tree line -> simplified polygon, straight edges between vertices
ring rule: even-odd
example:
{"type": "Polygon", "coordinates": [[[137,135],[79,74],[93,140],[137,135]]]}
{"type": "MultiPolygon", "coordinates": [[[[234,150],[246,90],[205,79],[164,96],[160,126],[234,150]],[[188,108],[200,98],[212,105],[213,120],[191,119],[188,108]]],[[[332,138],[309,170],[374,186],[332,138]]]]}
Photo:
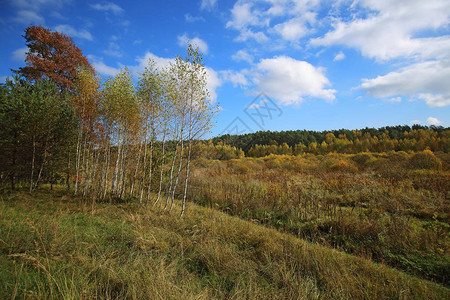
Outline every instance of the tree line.
{"type": "Polygon", "coordinates": [[[279,154],[296,155],[304,153],[323,154],[332,152],[353,154],[363,152],[411,151],[422,151],[426,149],[448,153],[450,150],[450,128],[445,128],[441,126],[429,126],[413,125],[412,127],[405,125],[403,126],[390,126],[377,129],[373,128],[368,128],[357,130],[350,130],[344,129],[320,132],[303,130],[274,132],[268,131],[259,131],[255,133],[240,135],[224,135],[212,139],[212,143],[216,145],[227,145],[243,150],[246,156],[256,157],[260,157],[272,154],[279,154]]]}
{"type": "Polygon", "coordinates": [[[15,189],[17,185],[27,186],[31,192],[44,182],[54,183],[62,181],[76,195],[111,201],[135,196],[142,203],[163,205],[164,209],[172,210],[176,192],[183,198],[181,215],[185,208],[194,142],[210,129],[217,109],[210,99],[206,86],[206,72],[201,53],[189,43],[186,57],[177,57],[165,67],[157,66],[154,61],[149,60],[144,72],[135,80],[129,70],[123,68],[116,76],[103,80],[98,76],[81,51],[67,35],[38,26],[31,26],[26,29],[25,36],[28,48],[26,60],[27,66],[14,71],[15,75],[0,86],[0,147],[1,183],[15,189]]]}

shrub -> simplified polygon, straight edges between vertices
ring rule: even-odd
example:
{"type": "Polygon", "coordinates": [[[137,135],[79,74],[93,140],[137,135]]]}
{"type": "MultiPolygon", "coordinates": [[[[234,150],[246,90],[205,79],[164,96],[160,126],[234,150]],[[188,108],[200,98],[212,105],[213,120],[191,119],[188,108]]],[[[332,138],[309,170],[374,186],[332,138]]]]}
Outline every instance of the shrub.
{"type": "Polygon", "coordinates": [[[352,172],[356,171],[356,167],[352,164],[342,159],[328,167],[328,170],[331,171],[352,172]]]}
{"type": "Polygon", "coordinates": [[[436,170],[441,168],[442,167],[442,163],[440,159],[435,156],[432,151],[428,150],[424,150],[423,152],[419,152],[415,154],[410,158],[409,162],[410,166],[414,169],[434,169],[436,170]]]}
{"type": "Polygon", "coordinates": [[[398,152],[393,151],[388,153],[388,159],[393,162],[404,162],[408,160],[409,158],[409,154],[404,151],[396,151],[398,152]]]}
{"type": "Polygon", "coordinates": [[[352,157],[351,158],[355,163],[361,166],[367,166],[368,162],[373,161],[376,159],[369,153],[363,152],[365,153],[359,153],[355,155],[352,157]]]}

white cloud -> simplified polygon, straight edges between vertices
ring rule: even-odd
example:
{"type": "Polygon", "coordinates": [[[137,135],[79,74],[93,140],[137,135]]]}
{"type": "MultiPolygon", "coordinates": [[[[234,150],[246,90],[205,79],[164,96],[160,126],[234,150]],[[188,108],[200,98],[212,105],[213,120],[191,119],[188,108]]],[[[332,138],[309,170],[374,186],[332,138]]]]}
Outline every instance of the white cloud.
{"type": "Polygon", "coordinates": [[[239,30],[247,28],[249,26],[253,26],[257,25],[259,26],[264,25],[268,25],[269,18],[261,19],[261,13],[255,10],[252,10],[253,3],[242,3],[236,2],[231,11],[232,19],[226,23],[226,28],[233,28],[239,30]]]}
{"type": "Polygon", "coordinates": [[[325,89],[325,86],[329,86],[331,82],[325,77],[323,68],[317,68],[307,62],[296,60],[287,56],[281,56],[270,59],[264,59],[259,62],[256,67],[259,74],[255,76],[254,80],[257,85],[258,90],[278,100],[283,105],[299,104],[305,101],[305,97],[312,98],[320,98],[330,102],[334,100],[336,91],[332,89],[325,89]]]}
{"type": "Polygon", "coordinates": [[[214,102],[217,100],[217,93],[216,91],[219,86],[221,86],[222,83],[216,71],[211,68],[207,67],[206,68],[207,85],[206,88],[208,89],[211,101],[214,102]]]}
{"type": "Polygon", "coordinates": [[[203,10],[212,10],[216,7],[217,1],[218,0],[202,0],[201,2],[200,9],[203,10]]]}
{"type": "Polygon", "coordinates": [[[307,34],[308,30],[305,25],[303,21],[299,19],[292,19],[288,21],[287,22],[278,24],[274,26],[275,31],[276,31],[281,35],[284,40],[292,41],[296,41],[307,34]]]}
{"type": "Polygon", "coordinates": [[[221,71],[220,73],[224,81],[228,81],[232,83],[235,87],[239,85],[242,86],[248,86],[249,84],[249,82],[243,72],[237,72],[229,70],[225,70],[227,71],[221,71]]]}
{"type": "Polygon", "coordinates": [[[434,125],[436,126],[442,124],[442,123],[443,122],[438,119],[434,117],[428,117],[427,119],[427,123],[430,125],[434,125]]]}
{"type": "Polygon", "coordinates": [[[418,98],[424,100],[427,104],[428,106],[433,107],[443,107],[449,105],[450,105],[450,94],[444,94],[446,95],[440,94],[422,93],[418,95],[418,98]]]}
{"type": "Polygon", "coordinates": [[[90,32],[86,30],[77,30],[70,25],[64,24],[63,25],[59,25],[55,27],[55,30],[59,32],[64,33],[72,37],[76,37],[84,39],[91,41],[93,40],[93,38],[90,32]]]}
{"type": "Polygon", "coordinates": [[[179,46],[184,47],[186,47],[188,41],[190,41],[194,47],[198,47],[201,52],[205,54],[209,53],[208,52],[208,47],[207,43],[203,40],[197,37],[191,38],[188,37],[186,33],[178,37],[178,42],[179,46]]]}
{"type": "Polygon", "coordinates": [[[13,19],[15,22],[26,25],[32,24],[35,25],[41,25],[45,23],[44,19],[38,12],[30,10],[19,10],[16,15],[13,19]]]}
{"type": "Polygon", "coordinates": [[[114,3],[110,2],[107,2],[103,4],[96,4],[90,5],[93,9],[101,11],[110,12],[116,15],[122,14],[124,10],[121,7],[114,3]]]}
{"type": "Polygon", "coordinates": [[[145,52],[144,56],[136,58],[138,65],[130,66],[127,67],[136,75],[137,75],[144,72],[145,68],[148,64],[149,60],[155,61],[157,69],[158,68],[164,68],[168,66],[170,64],[174,62],[174,58],[166,58],[160,57],[150,52],[145,52]]]}
{"type": "Polygon", "coordinates": [[[17,49],[15,51],[14,50],[11,58],[13,61],[17,61],[24,62],[26,57],[26,52],[28,51],[28,47],[24,47],[17,49]]]}
{"type": "Polygon", "coordinates": [[[353,8],[357,8],[361,15],[353,15],[350,22],[337,18],[331,30],[322,37],[311,40],[311,44],[318,46],[343,45],[357,49],[365,56],[382,61],[402,57],[414,57],[427,58],[438,55],[447,55],[450,48],[450,42],[449,37],[413,37],[428,30],[435,30],[441,28],[447,28],[449,22],[450,6],[447,0],[420,0],[415,1],[403,0],[392,1],[388,0],[362,0],[352,3],[353,8]]]}
{"type": "Polygon", "coordinates": [[[10,76],[0,76],[0,83],[5,83],[7,78],[10,76]]]}
{"type": "Polygon", "coordinates": [[[311,25],[316,24],[316,10],[319,6],[321,0],[265,0],[261,1],[257,0],[238,0],[230,11],[230,19],[226,24],[226,28],[234,29],[240,31],[239,36],[235,39],[238,41],[245,41],[252,38],[261,43],[267,42],[273,38],[277,38],[281,37],[282,41],[297,42],[303,37],[311,33],[311,25]]]}
{"type": "Polygon", "coordinates": [[[250,63],[253,63],[253,56],[251,55],[247,52],[243,50],[238,50],[232,57],[232,59],[236,61],[246,61],[250,63]]]}
{"type": "Polygon", "coordinates": [[[196,17],[191,15],[187,13],[187,14],[184,15],[185,19],[186,22],[191,23],[199,21],[204,21],[206,20],[202,17],[196,17]]]}
{"type": "Polygon", "coordinates": [[[120,68],[116,68],[109,66],[105,65],[104,62],[100,61],[95,61],[97,62],[93,62],[93,66],[98,73],[104,75],[110,76],[114,76],[118,74],[120,72],[120,68]]]}
{"type": "Polygon", "coordinates": [[[395,72],[391,72],[383,76],[379,76],[373,79],[364,79],[360,87],[370,96],[383,98],[394,97],[400,95],[407,95],[413,98],[418,98],[424,100],[431,107],[442,107],[450,104],[450,84],[447,82],[450,77],[450,59],[443,61],[431,61],[416,63],[401,69],[395,72]]]}
{"type": "Polygon", "coordinates": [[[341,51],[334,57],[333,61],[338,61],[342,60],[346,58],[345,54],[341,51]]]}

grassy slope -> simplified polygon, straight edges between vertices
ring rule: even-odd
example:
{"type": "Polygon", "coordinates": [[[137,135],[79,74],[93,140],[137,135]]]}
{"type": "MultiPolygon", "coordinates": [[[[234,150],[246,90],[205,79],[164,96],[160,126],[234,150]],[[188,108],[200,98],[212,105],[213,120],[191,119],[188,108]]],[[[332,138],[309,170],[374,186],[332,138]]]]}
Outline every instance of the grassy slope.
{"type": "Polygon", "coordinates": [[[407,272],[412,275],[435,281],[450,287],[449,269],[450,265],[450,204],[449,200],[450,178],[448,167],[444,170],[415,170],[411,168],[408,157],[415,156],[405,153],[374,154],[362,153],[355,155],[332,154],[324,156],[287,156],[273,155],[262,158],[246,158],[228,161],[198,160],[192,174],[191,198],[198,204],[217,208],[227,213],[247,220],[256,221],[281,231],[289,232],[303,239],[367,258],[407,272]]]}
{"type": "Polygon", "coordinates": [[[291,299],[328,298],[379,299],[393,298],[410,299],[449,299],[450,291],[445,287],[410,276],[390,268],[328,248],[308,243],[289,235],[229,216],[211,209],[190,205],[184,219],[178,218],[178,210],[170,214],[159,213],[155,208],[144,209],[132,204],[112,205],[98,204],[94,207],[88,204],[83,204],[60,193],[45,191],[30,195],[24,192],[3,196],[0,202],[0,270],[0,299],[28,297],[77,299],[82,298],[116,298],[203,299],[220,298],[255,299],[291,299]]]}

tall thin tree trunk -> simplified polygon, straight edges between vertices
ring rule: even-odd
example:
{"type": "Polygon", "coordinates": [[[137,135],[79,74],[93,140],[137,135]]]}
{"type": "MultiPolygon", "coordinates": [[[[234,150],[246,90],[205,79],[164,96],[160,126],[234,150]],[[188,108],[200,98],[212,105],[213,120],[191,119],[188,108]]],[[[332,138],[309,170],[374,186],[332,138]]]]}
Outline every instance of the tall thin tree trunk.
{"type": "Polygon", "coordinates": [[[102,197],[103,200],[104,198],[105,200],[108,189],[108,178],[109,168],[111,153],[111,149],[109,141],[107,141],[107,147],[105,160],[104,179],[104,189],[102,197]]]}
{"type": "Polygon", "coordinates": [[[152,135],[150,145],[150,153],[149,172],[149,176],[148,181],[147,194],[146,205],[150,204],[149,203],[150,196],[151,190],[152,175],[153,170],[152,166],[153,162],[153,149],[154,139],[154,135],[152,132],[152,135]]]}
{"type": "Polygon", "coordinates": [[[119,167],[119,163],[121,154],[121,143],[120,138],[118,139],[117,154],[116,161],[111,184],[111,192],[114,196],[116,193],[117,183],[119,167]]]}
{"type": "MultiPolygon", "coordinates": [[[[126,179],[125,168],[125,163],[127,156],[128,151],[127,150],[126,142],[122,148],[122,155],[120,163],[120,169],[118,185],[118,190],[119,198],[122,198],[125,188],[126,179]]],[[[129,141],[124,141],[127,142],[129,141]]]]}
{"type": "Polygon", "coordinates": [[[83,161],[82,166],[83,164],[83,170],[82,174],[83,182],[82,186],[80,186],[80,189],[83,188],[83,196],[86,196],[86,187],[88,179],[88,175],[89,159],[89,150],[87,146],[87,137],[85,137],[83,148],[84,148],[83,153],[83,161]]]}
{"type": "Polygon", "coordinates": [[[180,215],[182,218],[185,210],[186,198],[187,196],[188,182],[190,171],[190,165],[191,155],[192,143],[191,130],[190,128],[189,138],[189,142],[188,153],[186,171],[186,175],[184,188],[184,192],[182,204],[182,210],[180,215]]]}
{"type": "Polygon", "coordinates": [[[174,203],[175,192],[178,184],[179,178],[179,176],[181,172],[182,166],[184,146],[184,141],[182,137],[181,142],[180,158],[179,165],[175,181],[175,184],[172,191],[171,200],[171,205],[169,211],[172,211],[174,203]]]}
{"type": "Polygon", "coordinates": [[[157,198],[153,204],[154,205],[156,205],[158,202],[160,198],[161,194],[163,177],[163,173],[165,157],[165,139],[167,126],[165,126],[164,129],[162,145],[162,157],[160,174],[160,178],[159,189],[157,198]]]}
{"type": "Polygon", "coordinates": [[[178,152],[178,142],[175,146],[175,152],[174,152],[172,161],[169,179],[169,183],[167,189],[167,195],[165,205],[163,209],[164,210],[166,210],[167,207],[169,202],[171,193],[172,193],[173,181],[173,173],[177,156],[178,152]]]}
{"type": "Polygon", "coordinates": [[[144,181],[146,173],[146,169],[147,153],[147,128],[146,128],[144,140],[144,148],[143,165],[143,169],[141,174],[139,178],[139,201],[141,205],[142,203],[143,194],[144,186],[144,181]]]}
{"type": "Polygon", "coordinates": [[[82,130],[81,125],[80,123],[80,128],[78,134],[77,142],[76,155],[76,175],[74,187],[74,194],[77,194],[78,190],[79,172],[80,163],[81,155],[81,146],[82,130]]]}
{"type": "Polygon", "coordinates": [[[139,148],[137,160],[134,174],[133,175],[131,182],[130,196],[133,196],[133,193],[136,179],[141,158],[142,148],[143,143],[141,140],[139,143],[139,148]]]}

